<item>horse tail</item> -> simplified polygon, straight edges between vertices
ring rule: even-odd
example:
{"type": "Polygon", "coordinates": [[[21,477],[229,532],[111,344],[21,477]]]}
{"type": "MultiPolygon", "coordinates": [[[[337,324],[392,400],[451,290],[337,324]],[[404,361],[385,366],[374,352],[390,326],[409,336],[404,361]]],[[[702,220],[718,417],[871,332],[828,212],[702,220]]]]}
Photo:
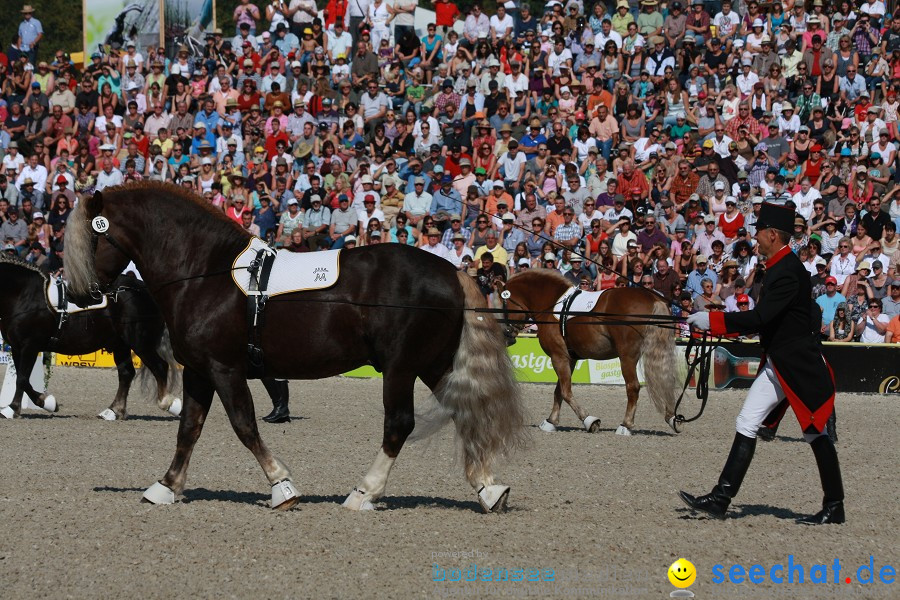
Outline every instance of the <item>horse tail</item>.
{"type": "Polygon", "coordinates": [[[458,348],[453,361],[452,370],[447,373],[435,390],[435,396],[445,411],[453,418],[462,449],[467,478],[473,485],[480,475],[490,473],[493,460],[496,456],[508,455],[526,444],[526,416],[513,368],[499,324],[490,314],[478,313],[476,309],[487,308],[487,302],[473,279],[465,273],[459,271],[458,276],[464,295],[464,320],[458,348]]]}
{"type": "MultiPolygon", "coordinates": [[[[646,325],[642,346],[643,370],[651,398],[658,411],[667,419],[673,415],[676,401],[675,337],[671,329],[661,325],[646,325]]],[[[671,315],[666,303],[660,300],[653,303],[652,314],[657,315],[671,315]]]]}
{"type": "MultiPolygon", "coordinates": [[[[176,388],[179,382],[179,377],[180,373],[179,364],[175,359],[168,330],[164,325],[159,343],[156,349],[157,354],[168,364],[167,393],[176,388]]],[[[153,377],[151,372],[146,363],[143,362],[139,373],[139,377],[143,390],[146,392],[153,377]]]]}

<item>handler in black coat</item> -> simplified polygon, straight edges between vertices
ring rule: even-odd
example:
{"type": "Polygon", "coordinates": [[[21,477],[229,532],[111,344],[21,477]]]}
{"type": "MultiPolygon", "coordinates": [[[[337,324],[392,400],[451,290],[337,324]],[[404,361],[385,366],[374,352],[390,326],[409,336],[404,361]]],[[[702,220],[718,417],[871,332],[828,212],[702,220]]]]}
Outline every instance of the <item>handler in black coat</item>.
{"type": "Polygon", "coordinates": [[[835,387],[831,370],[822,354],[810,323],[820,320],[820,315],[812,313],[810,277],[799,259],[787,245],[793,228],[794,210],[766,202],[761,208],[756,226],[760,253],[768,257],[761,295],[755,309],[745,312],[701,312],[690,316],[687,322],[698,329],[709,330],[713,335],[759,333],[765,358],[737,419],[734,443],[718,483],[709,495],[695,497],[683,491],[678,494],[689,507],[723,519],[731,500],[737,493],[753,457],[758,429],[763,421],[786,397],[799,421],[806,441],[811,444],[817,462],[824,494],[823,509],[814,516],[803,520],[810,523],[843,523],[845,519],[843,503],[844,494],[836,450],[830,438],[823,433],[834,407],[835,387]]]}

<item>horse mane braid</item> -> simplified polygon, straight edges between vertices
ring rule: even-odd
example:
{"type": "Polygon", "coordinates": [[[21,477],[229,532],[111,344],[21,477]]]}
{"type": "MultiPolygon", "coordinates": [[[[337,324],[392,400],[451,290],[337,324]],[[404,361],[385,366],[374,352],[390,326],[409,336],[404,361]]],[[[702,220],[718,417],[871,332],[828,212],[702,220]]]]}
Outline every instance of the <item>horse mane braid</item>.
{"type": "Polygon", "coordinates": [[[509,277],[508,281],[514,279],[528,279],[529,277],[533,277],[536,275],[528,275],[531,273],[539,273],[543,276],[549,277],[558,281],[570,287],[573,285],[565,276],[555,269],[548,269],[540,267],[541,268],[535,268],[515,273],[509,277]]]}
{"type": "Polygon", "coordinates": [[[213,216],[222,223],[226,223],[233,229],[247,234],[239,224],[225,216],[224,212],[216,208],[200,196],[187,190],[181,186],[168,182],[161,182],[153,180],[142,180],[126,183],[108,188],[103,191],[104,195],[113,192],[124,192],[140,190],[159,193],[153,200],[163,200],[172,196],[189,202],[213,216]]]}
{"type": "Polygon", "coordinates": [[[0,264],[7,264],[19,267],[36,272],[46,281],[49,280],[49,276],[38,267],[21,259],[21,258],[11,256],[4,252],[0,254],[0,264]]]}

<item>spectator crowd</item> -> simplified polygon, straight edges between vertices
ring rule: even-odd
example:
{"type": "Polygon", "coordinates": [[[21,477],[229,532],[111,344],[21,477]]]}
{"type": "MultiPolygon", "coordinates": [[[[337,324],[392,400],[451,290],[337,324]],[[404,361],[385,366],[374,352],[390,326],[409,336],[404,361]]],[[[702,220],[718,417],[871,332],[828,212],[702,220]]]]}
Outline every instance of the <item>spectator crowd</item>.
{"type": "Polygon", "coordinates": [[[417,31],[418,0],[278,0],[265,5],[239,0],[234,11],[234,31],[211,30],[196,46],[139,48],[135,40],[90,54],[78,65],[45,34],[32,6],[22,6],[19,31],[0,57],[0,234],[4,250],[53,271],[62,265],[66,219],[81,195],[131,181],[163,180],[193,191],[246,230],[290,251],[303,252],[385,243],[408,244],[437,255],[474,275],[487,295],[494,280],[534,267],[557,269],[582,289],[603,290],[626,284],[651,288],[669,300],[676,315],[707,309],[749,310],[758,298],[766,263],[754,243],[756,216],[763,201],[792,206],[797,211],[791,245],[810,273],[814,301],[822,310],[821,337],[835,341],[900,342],[900,276],[897,229],[900,222],[898,100],[900,88],[900,12],[895,19],[881,0],[760,3],[755,0],[617,1],[609,4],[551,0],[544,6],[509,0],[487,15],[478,2],[466,13],[449,0],[435,1],[433,22],[417,31]]]}

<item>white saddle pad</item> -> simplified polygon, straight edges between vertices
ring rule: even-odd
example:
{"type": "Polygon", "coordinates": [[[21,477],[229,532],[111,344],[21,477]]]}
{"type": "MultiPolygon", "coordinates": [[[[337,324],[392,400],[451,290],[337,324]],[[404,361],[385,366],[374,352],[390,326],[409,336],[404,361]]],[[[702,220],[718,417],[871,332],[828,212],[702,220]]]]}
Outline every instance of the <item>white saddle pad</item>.
{"type": "MultiPolygon", "coordinates": [[[[273,264],[265,295],[272,296],[296,292],[323,289],[333,286],[337,281],[339,273],[339,250],[317,252],[295,253],[283,250],[278,250],[273,264]]],[[[250,276],[248,268],[260,249],[269,248],[264,241],[258,238],[253,238],[245,249],[234,260],[232,273],[233,281],[245,295],[249,292],[250,276]]]]}
{"type": "MultiPolygon", "coordinates": [[[[591,311],[598,302],[600,297],[606,290],[589,292],[583,291],[577,295],[568,310],[575,313],[591,311]]],[[[569,289],[559,298],[554,306],[554,317],[558,320],[564,304],[578,289],[573,287],[569,289]]],[[[567,315],[567,320],[577,315],[567,315]]]]}
{"type": "Polygon", "coordinates": [[[76,304],[68,300],[67,294],[67,301],[64,307],[60,308],[59,303],[59,291],[57,283],[58,277],[50,276],[45,292],[48,304],[51,310],[58,313],[61,312],[74,313],[105,308],[108,303],[108,298],[104,295],[98,303],[83,307],[76,304]]]}

